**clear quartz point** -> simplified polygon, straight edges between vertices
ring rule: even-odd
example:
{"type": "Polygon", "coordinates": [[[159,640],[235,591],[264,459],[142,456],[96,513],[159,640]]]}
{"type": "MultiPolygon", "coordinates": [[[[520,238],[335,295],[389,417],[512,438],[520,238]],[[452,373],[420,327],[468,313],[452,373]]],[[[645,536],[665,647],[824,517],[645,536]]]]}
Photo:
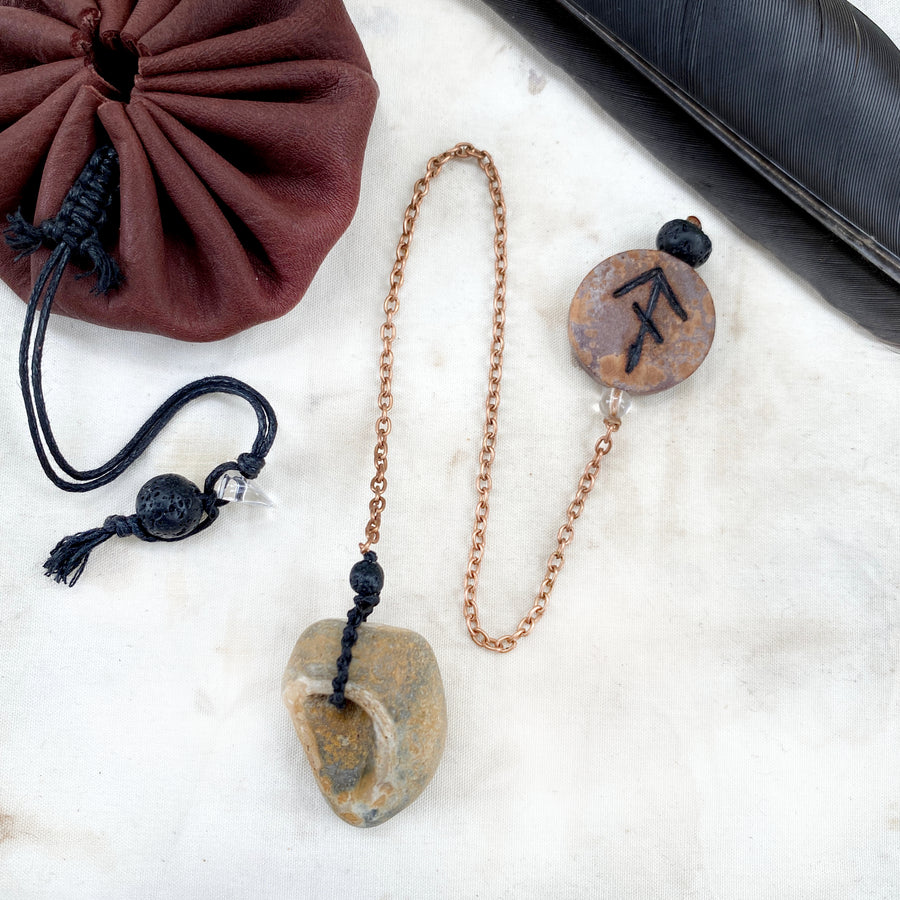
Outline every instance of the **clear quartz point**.
{"type": "Polygon", "coordinates": [[[596,407],[597,411],[605,418],[609,418],[615,420],[619,420],[630,410],[633,401],[631,396],[623,390],[616,388],[605,388],[601,395],[598,403],[596,407]]]}
{"type": "Polygon", "coordinates": [[[242,474],[229,472],[222,475],[216,485],[216,494],[219,499],[231,502],[239,502],[270,507],[274,506],[273,501],[251,480],[246,479],[242,474]]]}

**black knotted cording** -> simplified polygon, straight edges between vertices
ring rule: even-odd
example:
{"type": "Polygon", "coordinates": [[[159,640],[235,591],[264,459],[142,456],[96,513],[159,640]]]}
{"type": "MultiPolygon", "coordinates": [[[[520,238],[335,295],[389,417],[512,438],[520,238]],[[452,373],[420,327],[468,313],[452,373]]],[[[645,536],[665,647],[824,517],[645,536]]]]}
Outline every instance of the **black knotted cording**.
{"type": "Polygon", "coordinates": [[[38,459],[48,478],[62,490],[81,493],[112,482],[138,458],[173,417],[192,400],[210,393],[232,394],[248,401],[256,413],[259,428],[251,451],[216,467],[207,478],[202,492],[181,476],[167,475],[152,479],[141,489],[136,515],[108,517],[101,527],[70,536],[59,542],[44,565],[46,575],[71,586],[78,581],[91,551],[106,539],[131,535],[148,542],[181,540],[210,527],[227,501],[217,497],[216,484],[223,474],[234,470],[249,480],[258,476],[276,436],[277,422],[272,406],[260,393],[245,383],[227,376],[207,376],[180,389],[159,406],[123,449],[101,466],[87,470],[77,470],[64,458],[51,429],[42,389],[42,351],[52,305],[66,265],[73,260],[89,270],[75,277],[97,276],[93,293],[106,294],[124,280],[119,267],[103,247],[100,235],[117,189],[118,159],[115,149],[107,145],[95,151],[67,195],[58,214],[36,226],[27,222],[19,212],[8,217],[7,242],[23,259],[44,245],[53,249],[36,280],[27,307],[19,357],[20,382],[30,433],[38,459]]]}
{"type": "Polygon", "coordinates": [[[349,669],[352,658],[352,651],[358,637],[357,630],[365,621],[380,601],[380,594],[384,581],[384,574],[374,551],[367,551],[361,560],[352,567],[350,575],[350,584],[356,595],[354,599],[354,607],[347,613],[347,624],[344,629],[341,642],[342,651],[336,663],[337,675],[332,682],[333,692],[329,699],[330,703],[339,709],[345,706],[345,690],[349,675],[349,669]]]}
{"type": "Polygon", "coordinates": [[[94,548],[113,536],[123,537],[132,535],[146,541],[157,540],[143,531],[137,515],[125,516],[116,515],[107,517],[102,527],[78,533],[63,539],[57,544],[44,565],[46,575],[51,576],[58,582],[68,583],[71,587],[77,582],[87,563],[89,555],[94,548]]]}

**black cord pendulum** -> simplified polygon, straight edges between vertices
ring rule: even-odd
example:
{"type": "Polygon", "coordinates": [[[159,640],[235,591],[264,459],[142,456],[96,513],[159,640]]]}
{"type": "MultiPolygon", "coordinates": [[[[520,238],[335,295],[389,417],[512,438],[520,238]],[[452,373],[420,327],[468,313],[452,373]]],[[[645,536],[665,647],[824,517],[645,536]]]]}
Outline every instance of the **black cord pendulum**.
{"type": "Polygon", "coordinates": [[[19,375],[30,434],[40,463],[48,478],[58,487],[69,492],[87,492],[112,482],[139,458],[167,423],[189,402],[208,393],[226,393],[246,399],[257,415],[258,432],[250,452],[215,467],[206,478],[203,490],[178,474],[159,475],[146,483],[138,494],[135,514],[109,516],[102,526],[67,537],[58,543],[44,565],[46,575],[73,586],[83,572],[91,550],[109,538],[132,535],[146,542],[182,540],[210,527],[227,501],[216,496],[216,483],[226,472],[236,471],[249,480],[259,475],[278,429],[275,414],[267,399],[246,383],[227,376],[208,376],[182,387],[159,406],[127,444],[102,466],[87,470],[76,470],[64,457],[53,435],[43,396],[41,364],[42,352],[52,305],[65,268],[73,260],[92,267],[75,278],[97,275],[97,283],[92,293],[106,294],[124,281],[116,261],[104,250],[100,236],[116,191],[118,179],[118,158],[114,147],[104,146],[94,152],[66,197],[57,215],[34,226],[18,212],[7,217],[6,242],[18,252],[17,261],[45,246],[53,248],[35,282],[27,307],[19,356],[19,375]]]}

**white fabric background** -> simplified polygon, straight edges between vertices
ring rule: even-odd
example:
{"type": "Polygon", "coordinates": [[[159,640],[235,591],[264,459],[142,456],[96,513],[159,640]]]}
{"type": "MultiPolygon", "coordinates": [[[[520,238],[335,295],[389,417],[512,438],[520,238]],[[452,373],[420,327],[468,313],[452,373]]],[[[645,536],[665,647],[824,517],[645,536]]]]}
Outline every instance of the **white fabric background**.
{"type": "MultiPolygon", "coordinates": [[[[207,398],[182,415],[125,478],[88,496],[66,496],[47,482],[33,457],[15,378],[23,307],[4,286],[0,306],[3,489],[0,594],[0,898],[513,898],[896,898],[900,892],[900,578],[898,574],[898,356],[847,321],[668,173],[573,85],[476,0],[349,0],[381,88],[357,217],[292,315],[227,341],[199,347],[55,319],[46,352],[47,401],[62,445],[78,464],[93,465],[117,449],[162,397],[192,378],[215,373],[245,378],[270,397],[280,416],[279,436],[259,485],[278,498],[276,511],[232,507],[201,537],[167,547],[115,540],[99,551],[72,592],[40,577],[40,565],[56,539],[131,509],[139,485],[151,475],[173,470],[199,481],[213,465],[250,446],[254,417],[239,401],[207,398]],[[544,620],[514,654],[500,657],[477,650],[464,633],[461,605],[487,365],[492,266],[490,214],[483,178],[472,164],[446,171],[425,201],[400,310],[388,508],[379,552],[390,580],[376,620],[417,629],[431,641],[443,669],[450,733],[443,763],[425,795],[392,822],[366,833],[339,822],[319,795],[279,697],[281,670],[300,631],[317,618],[342,616],[352,599],[346,581],[367,514],[381,305],[403,208],[428,157],[465,138],[492,151],[504,179],[509,207],[510,300],[501,432],[481,603],[490,630],[510,629],[529,606],[563,514],[600,427],[594,383],[572,362],[566,334],[568,304],[584,273],[610,253],[650,244],[661,221],[698,214],[716,247],[702,273],[717,303],[719,332],[705,366],[680,388],[636,403],[606,460],[544,620]]],[[[900,41],[900,14],[892,0],[861,0],[859,5],[900,41]]]]}

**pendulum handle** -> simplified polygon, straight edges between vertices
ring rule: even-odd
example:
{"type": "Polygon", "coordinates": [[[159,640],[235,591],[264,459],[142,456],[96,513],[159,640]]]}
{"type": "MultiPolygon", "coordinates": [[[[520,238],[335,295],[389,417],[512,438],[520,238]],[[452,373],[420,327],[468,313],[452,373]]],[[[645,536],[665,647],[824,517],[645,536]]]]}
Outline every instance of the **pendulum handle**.
{"type": "Polygon", "coordinates": [[[399,290],[403,283],[410,245],[421,203],[428,192],[431,182],[451,159],[476,159],[488,179],[494,214],[495,289],[489,396],[485,434],[482,450],[487,446],[489,429],[491,447],[496,437],[497,413],[502,365],[506,286],[506,208],[500,177],[490,154],[467,143],[461,143],[428,161],[425,175],[416,182],[412,198],[404,216],[402,233],[397,246],[395,262],[390,275],[390,290],[384,302],[385,320],[380,330],[383,347],[380,359],[380,389],[378,400],[380,414],[376,422],[376,444],[374,453],[375,473],[370,484],[373,495],[369,503],[370,517],[365,529],[365,541],[359,545],[363,555],[379,540],[382,513],[386,504],[385,498],[388,443],[387,438],[391,430],[390,410],[393,404],[392,388],[393,358],[392,345],[396,334],[394,318],[399,308],[399,290]]]}
{"type": "Polygon", "coordinates": [[[467,143],[461,143],[428,161],[425,175],[416,183],[411,201],[404,215],[403,228],[390,278],[390,290],[384,302],[385,319],[380,331],[383,346],[380,359],[379,417],[376,422],[375,473],[370,484],[373,495],[369,503],[370,516],[360,550],[364,557],[379,540],[382,514],[386,504],[388,438],[391,428],[393,357],[392,345],[396,335],[394,319],[399,308],[399,291],[402,284],[411,241],[420,207],[432,181],[451,159],[475,159],[486,176],[493,206],[494,226],[495,279],[488,392],[485,407],[485,423],[479,458],[480,467],[476,482],[478,497],[469,560],[465,576],[464,615],[468,631],[474,643],[488,650],[505,653],[513,649],[543,614],[562,565],[566,548],[574,537],[574,524],[583,511],[584,501],[594,485],[602,459],[612,448],[612,434],[620,427],[619,410],[620,392],[614,392],[605,422],[606,430],[595,445],[593,456],[582,474],[575,496],[568,509],[566,520],[557,534],[557,547],[548,559],[546,573],[533,605],[513,633],[497,638],[490,637],[481,627],[476,599],[478,580],[484,552],[491,485],[491,473],[497,439],[506,311],[507,240],[506,209],[501,180],[490,154],[467,143]]]}

